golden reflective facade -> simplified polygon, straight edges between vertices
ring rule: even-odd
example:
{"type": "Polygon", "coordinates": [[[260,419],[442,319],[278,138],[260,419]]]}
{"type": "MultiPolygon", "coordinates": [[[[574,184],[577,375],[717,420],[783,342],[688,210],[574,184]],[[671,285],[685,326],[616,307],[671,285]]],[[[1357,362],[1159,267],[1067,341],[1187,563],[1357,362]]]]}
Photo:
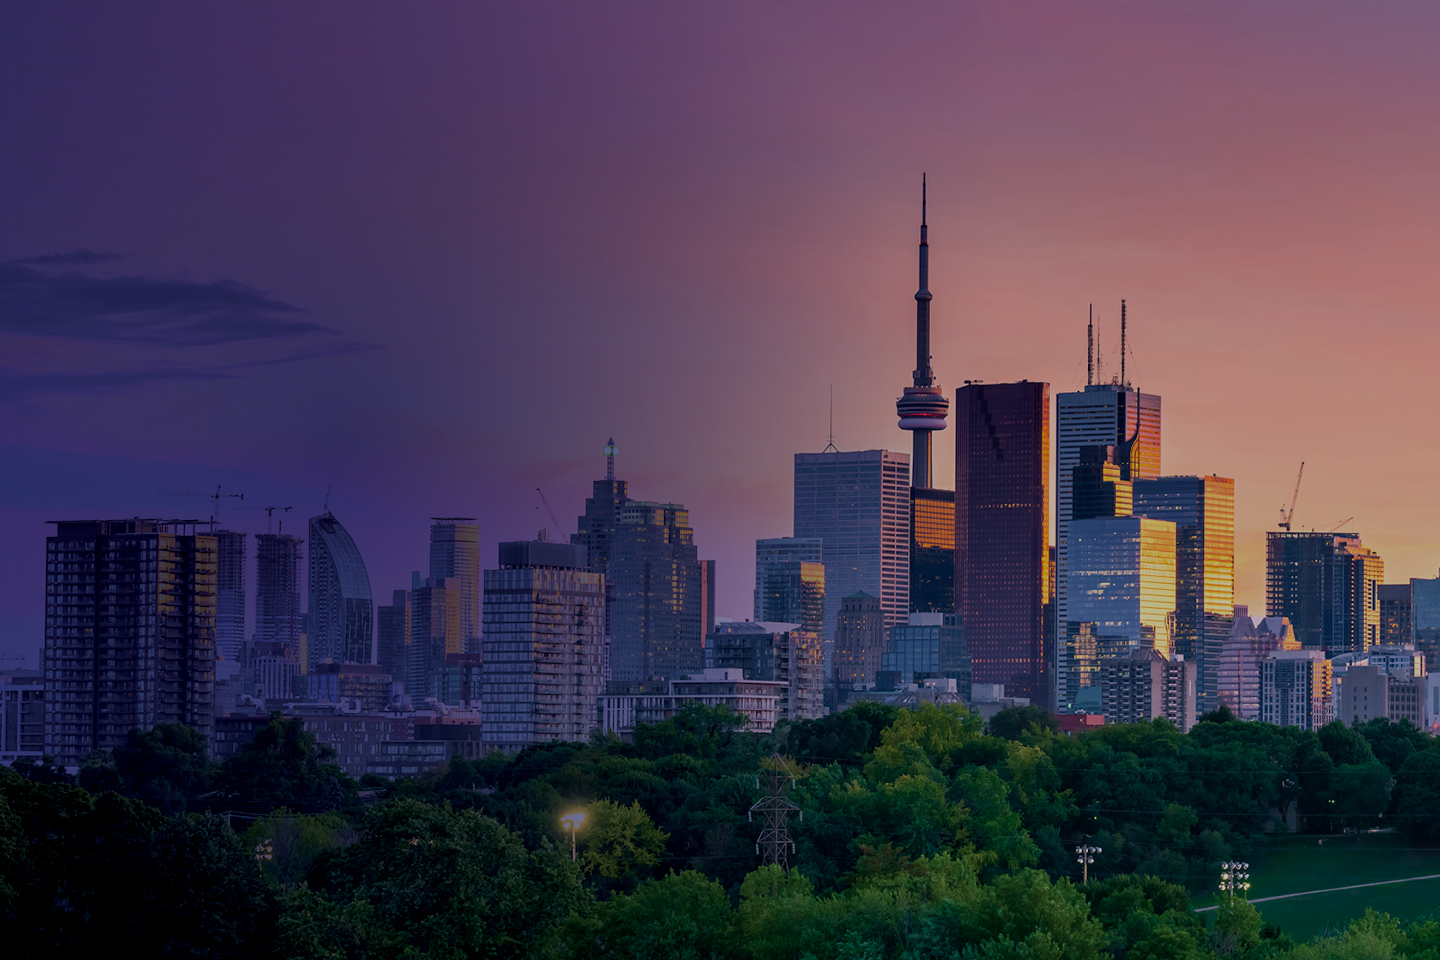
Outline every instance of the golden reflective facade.
{"type": "Polygon", "coordinates": [[[954,587],[955,504],[953,491],[912,487],[911,503],[910,612],[954,613],[955,608],[954,587]]]}

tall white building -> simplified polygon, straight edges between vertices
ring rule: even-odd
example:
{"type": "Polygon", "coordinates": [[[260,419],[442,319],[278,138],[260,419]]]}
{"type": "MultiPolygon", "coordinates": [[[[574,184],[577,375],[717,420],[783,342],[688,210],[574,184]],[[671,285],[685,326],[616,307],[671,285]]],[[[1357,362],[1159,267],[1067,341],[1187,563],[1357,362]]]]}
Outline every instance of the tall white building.
{"type": "Polygon", "coordinates": [[[484,571],[482,694],[484,750],[514,752],[536,743],[585,740],[596,725],[597,696],[601,693],[605,611],[605,576],[588,570],[586,546],[543,541],[500,543],[499,569],[484,571]]]}
{"type": "Polygon", "coordinates": [[[821,539],[826,582],[825,638],[833,642],[840,599],[860,590],[880,598],[888,625],[908,623],[909,603],[910,485],[910,455],[881,450],[795,454],[794,499],[794,537],[821,539]]]}

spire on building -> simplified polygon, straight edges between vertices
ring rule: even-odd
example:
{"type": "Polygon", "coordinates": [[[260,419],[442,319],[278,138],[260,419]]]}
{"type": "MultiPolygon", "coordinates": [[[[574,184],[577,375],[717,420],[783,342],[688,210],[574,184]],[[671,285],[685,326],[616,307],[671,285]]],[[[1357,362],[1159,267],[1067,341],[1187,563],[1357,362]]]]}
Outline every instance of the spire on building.
{"type": "Polygon", "coordinates": [[[615,479],[615,457],[617,452],[617,448],[613,437],[608,439],[603,451],[606,458],[606,466],[607,468],[606,479],[612,481],[615,479]]]}
{"type": "Polygon", "coordinates": [[[913,386],[906,388],[897,403],[900,428],[912,432],[911,486],[928,489],[933,483],[931,432],[945,429],[949,403],[936,385],[931,363],[930,342],[930,306],[932,295],[928,288],[928,263],[927,182],[922,174],[922,221],[920,227],[919,260],[919,288],[915,295],[917,307],[916,340],[916,366],[913,372],[913,386]]]}

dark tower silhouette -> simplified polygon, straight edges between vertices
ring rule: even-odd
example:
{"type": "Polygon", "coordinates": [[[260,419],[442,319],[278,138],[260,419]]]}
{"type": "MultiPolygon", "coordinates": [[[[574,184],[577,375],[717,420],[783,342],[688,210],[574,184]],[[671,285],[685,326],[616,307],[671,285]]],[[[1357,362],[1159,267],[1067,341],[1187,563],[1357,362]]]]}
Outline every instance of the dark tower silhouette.
{"type": "Polygon", "coordinates": [[[949,404],[936,383],[931,364],[930,343],[930,306],[932,295],[928,288],[928,226],[926,222],[927,185],[922,176],[922,218],[919,248],[919,288],[914,296],[917,304],[916,343],[916,367],[913,373],[913,386],[905,388],[897,404],[900,429],[912,432],[911,486],[919,488],[929,488],[933,485],[932,432],[945,429],[949,404]]]}

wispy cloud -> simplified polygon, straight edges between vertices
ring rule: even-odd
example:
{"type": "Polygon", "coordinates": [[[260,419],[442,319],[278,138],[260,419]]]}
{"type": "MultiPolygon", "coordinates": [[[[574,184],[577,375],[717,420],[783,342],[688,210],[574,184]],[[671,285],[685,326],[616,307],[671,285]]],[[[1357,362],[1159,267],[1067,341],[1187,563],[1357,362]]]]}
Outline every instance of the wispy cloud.
{"type": "Polygon", "coordinates": [[[80,250],[0,262],[0,332],[94,341],[126,341],[171,346],[213,346],[338,332],[303,316],[306,311],[251,286],[229,279],[205,282],[140,275],[98,276],[77,269],[115,260],[117,256],[80,250]]]}
{"type": "Polygon", "coordinates": [[[165,382],[221,379],[230,376],[222,371],[184,368],[161,369],[119,370],[91,372],[20,373],[12,371],[0,371],[0,404],[10,404],[40,393],[74,393],[97,394],[115,392],[149,384],[165,382]]]}

